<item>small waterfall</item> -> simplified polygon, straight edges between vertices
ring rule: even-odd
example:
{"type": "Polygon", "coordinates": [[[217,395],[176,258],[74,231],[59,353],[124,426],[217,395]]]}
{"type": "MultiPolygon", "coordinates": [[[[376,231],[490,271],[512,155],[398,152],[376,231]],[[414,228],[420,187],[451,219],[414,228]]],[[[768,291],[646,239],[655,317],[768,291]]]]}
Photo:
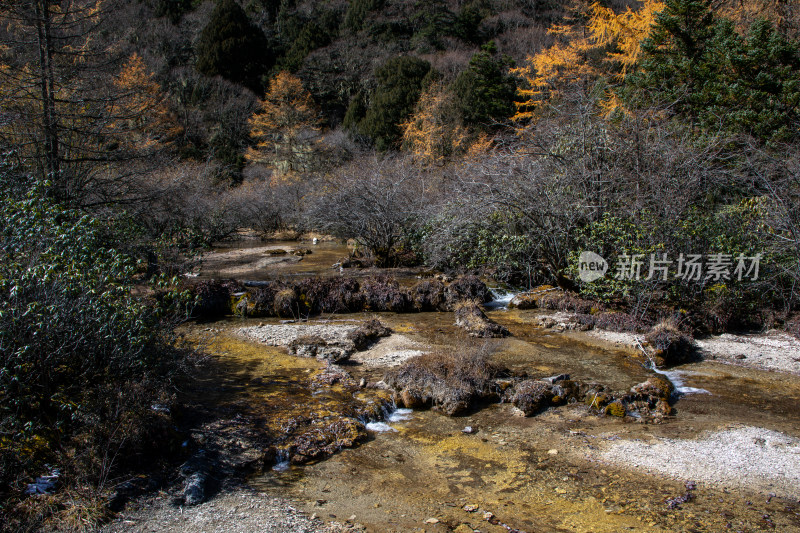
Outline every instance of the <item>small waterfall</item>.
{"type": "Polygon", "coordinates": [[[507,309],[509,302],[519,293],[497,288],[491,289],[490,290],[493,300],[483,305],[488,309],[507,309]]]}
{"type": "Polygon", "coordinates": [[[397,430],[389,424],[410,420],[413,410],[404,408],[398,408],[394,402],[390,403],[386,403],[381,406],[381,416],[374,418],[361,420],[368,431],[379,432],[396,432],[397,430]]]}
{"type": "Polygon", "coordinates": [[[674,395],[679,396],[690,394],[712,394],[705,389],[685,386],[682,376],[683,372],[679,371],[670,371],[660,370],[654,366],[650,369],[667,378],[673,385],[675,389],[674,395]]]}
{"type": "Polygon", "coordinates": [[[289,470],[290,466],[290,459],[288,451],[284,449],[278,449],[276,456],[276,461],[272,468],[273,471],[282,472],[289,470]]]}

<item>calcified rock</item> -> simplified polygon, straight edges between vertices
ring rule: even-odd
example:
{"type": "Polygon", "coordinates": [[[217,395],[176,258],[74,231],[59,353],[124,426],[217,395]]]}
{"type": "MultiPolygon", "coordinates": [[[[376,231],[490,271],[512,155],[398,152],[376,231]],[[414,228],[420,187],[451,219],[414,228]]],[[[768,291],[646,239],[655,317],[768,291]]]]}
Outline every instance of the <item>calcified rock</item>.
{"type": "Polygon", "coordinates": [[[470,336],[477,337],[503,337],[511,335],[508,329],[490,320],[475,301],[465,300],[456,305],[454,314],[456,320],[455,324],[459,327],[466,330],[470,336]]]}

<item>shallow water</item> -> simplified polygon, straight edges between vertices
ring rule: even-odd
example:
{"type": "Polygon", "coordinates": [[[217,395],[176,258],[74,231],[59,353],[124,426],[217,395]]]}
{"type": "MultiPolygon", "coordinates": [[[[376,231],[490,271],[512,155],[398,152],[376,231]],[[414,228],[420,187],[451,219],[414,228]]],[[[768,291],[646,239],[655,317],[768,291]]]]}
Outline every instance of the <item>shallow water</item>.
{"type": "MultiPolygon", "coordinates": [[[[276,468],[250,480],[254,488],[294,499],[302,509],[325,519],[348,520],[352,515],[370,531],[449,531],[463,524],[482,531],[509,531],[504,526],[483,520],[483,511],[491,511],[499,521],[522,531],[764,531],[800,531],[797,502],[752,492],[746,487],[720,487],[699,483],[695,500],[677,509],[667,509],[666,500],[684,494],[684,479],[671,480],[645,471],[599,463],[596,452],[615,439],[692,438],[702,433],[740,424],[764,427],[800,438],[800,380],[793,376],[704,361],[670,369],[670,378],[680,378],[684,393],[674,400],[675,416],[659,426],[591,414],[583,404],[553,408],[533,418],[518,417],[510,404],[492,405],[464,417],[450,418],[432,411],[396,410],[369,425],[369,441],[313,465],[291,466],[281,457],[276,468]],[[465,512],[466,504],[479,506],[480,512],[465,512]],[[471,434],[461,432],[467,425],[477,430],[471,434]]],[[[282,423],[299,413],[332,416],[346,412],[354,398],[335,389],[312,395],[307,381],[323,368],[318,361],[290,356],[280,349],[257,345],[230,335],[237,326],[272,321],[239,319],[212,325],[217,331],[206,332],[215,361],[208,383],[209,399],[237,408],[247,408],[268,420],[267,431],[281,431],[282,423]]],[[[486,341],[494,351],[493,360],[510,368],[537,377],[568,373],[574,379],[599,382],[621,392],[652,375],[629,352],[578,332],[555,333],[533,326],[537,311],[508,310],[499,305],[488,316],[509,328],[514,337],[486,341]]],[[[452,313],[382,314],[375,315],[394,330],[428,346],[458,349],[472,341],[453,325],[452,313]]],[[[290,268],[263,273],[263,278],[320,273],[330,257],[303,264],[312,254],[290,268]]],[[[384,371],[348,364],[344,367],[357,379],[379,380],[384,371]]],[[[343,320],[365,319],[367,314],[342,316],[343,320]]],[[[331,246],[331,256],[341,252],[331,246]]]]}

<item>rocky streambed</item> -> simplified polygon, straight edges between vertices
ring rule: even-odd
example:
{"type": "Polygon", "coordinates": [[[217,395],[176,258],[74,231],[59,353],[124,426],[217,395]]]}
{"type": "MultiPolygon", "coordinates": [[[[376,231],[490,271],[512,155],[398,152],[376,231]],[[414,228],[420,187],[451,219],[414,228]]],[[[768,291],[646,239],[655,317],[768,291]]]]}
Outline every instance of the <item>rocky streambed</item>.
{"type": "Polygon", "coordinates": [[[211,489],[205,502],[188,508],[179,499],[183,486],[130,507],[110,526],[112,530],[235,531],[568,531],[800,531],[800,382],[794,373],[728,364],[706,352],[700,359],[672,367],[666,377],[642,366],[640,346],[617,338],[560,326],[562,316],[539,309],[511,309],[489,305],[465,320],[483,317],[510,335],[469,336],[451,311],[405,313],[365,312],[292,322],[276,318],[233,318],[187,328],[186,335],[208,352],[209,361],[188,395],[199,412],[189,446],[215,455],[214,477],[222,479],[231,472],[249,472],[245,483],[223,482],[211,489]],[[436,374],[447,365],[443,354],[479,352],[486,356],[485,381],[473,380],[474,402],[437,402],[439,381],[453,385],[452,373],[436,374]],[[357,342],[353,332],[374,318],[392,332],[357,342]],[[397,377],[421,360],[412,377],[397,377]],[[681,382],[677,390],[663,378],[681,382]]]}

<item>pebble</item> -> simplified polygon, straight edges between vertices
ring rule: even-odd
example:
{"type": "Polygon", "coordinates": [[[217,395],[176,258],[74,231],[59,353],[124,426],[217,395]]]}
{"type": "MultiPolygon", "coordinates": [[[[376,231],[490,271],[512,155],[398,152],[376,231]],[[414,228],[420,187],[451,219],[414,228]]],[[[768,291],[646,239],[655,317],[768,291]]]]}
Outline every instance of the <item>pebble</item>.
{"type": "Polygon", "coordinates": [[[430,524],[435,524],[439,523],[439,520],[436,518],[432,517],[425,520],[425,523],[430,524]]]}
{"type": "Polygon", "coordinates": [[[463,509],[468,512],[474,512],[478,510],[478,505],[468,504],[464,506],[463,509]]]}
{"type": "Polygon", "coordinates": [[[550,455],[557,455],[559,453],[557,449],[551,449],[546,452],[550,455]]]}
{"type": "Polygon", "coordinates": [[[467,426],[462,429],[462,432],[466,434],[471,434],[475,433],[475,428],[474,430],[472,426],[467,426]]]}

